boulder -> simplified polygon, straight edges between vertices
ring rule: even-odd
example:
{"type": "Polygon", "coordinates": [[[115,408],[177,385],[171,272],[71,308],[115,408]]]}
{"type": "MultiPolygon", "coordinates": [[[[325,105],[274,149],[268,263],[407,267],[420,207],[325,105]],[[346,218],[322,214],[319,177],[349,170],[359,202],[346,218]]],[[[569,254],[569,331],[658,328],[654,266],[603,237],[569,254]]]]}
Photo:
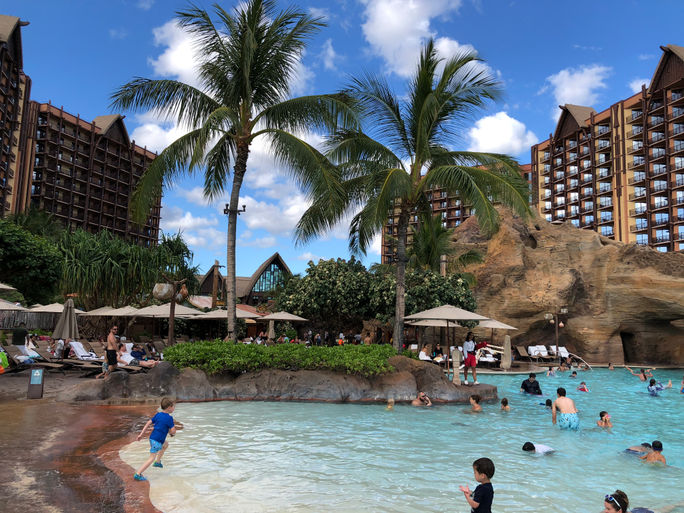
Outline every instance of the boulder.
{"type": "MultiPolygon", "coordinates": [[[[486,256],[484,262],[467,268],[478,279],[474,292],[479,306],[478,313],[515,326],[520,331],[510,332],[513,345],[555,345],[555,326],[544,319],[544,313],[555,313],[565,306],[569,313],[560,317],[565,326],[559,330],[560,345],[592,362],[671,364],[684,365],[684,253],[660,253],[647,247],[613,241],[589,230],[577,229],[569,223],[553,225],[537,217],[527,223],[503,210],[500,230],[490,238],[483,237],[474,218],[470,218],[455,230],[454,238],[463,249],[477,249],[486,256]]],[[[490,330],[479,332],[489,338],[490,330]]]]}

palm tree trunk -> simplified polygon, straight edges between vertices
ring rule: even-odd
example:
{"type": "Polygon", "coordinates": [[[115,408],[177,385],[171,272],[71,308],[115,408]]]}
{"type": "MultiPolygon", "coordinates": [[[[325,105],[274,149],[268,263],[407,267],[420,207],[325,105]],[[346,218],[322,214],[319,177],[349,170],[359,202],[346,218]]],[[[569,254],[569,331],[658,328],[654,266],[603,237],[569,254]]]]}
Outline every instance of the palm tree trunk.
{"type": "Polygon", "coordinates": [[[407,212],[402,209],[398,221],[396,264],[396,291],[395,314],[393,337],[394,345],[397,352],[401,352],[404,344],[404,326],[405,304],[405,275],[407,258],[406,257],[406,248],[408,225],[409,216],[407,212]]]}
{"type": "Polygon", "coordinates": [[[236,231],[238,212],[238,204],[240,191],[246,170],[249,148],[248,143],[240,141],[237,146],[237,152],[234,170],[234,175],[233,182],[229,204],[228,223],[227,246],[226,289],[227,327],[227,332],[226,340],[235,340],[236,329],[236,231]]]}

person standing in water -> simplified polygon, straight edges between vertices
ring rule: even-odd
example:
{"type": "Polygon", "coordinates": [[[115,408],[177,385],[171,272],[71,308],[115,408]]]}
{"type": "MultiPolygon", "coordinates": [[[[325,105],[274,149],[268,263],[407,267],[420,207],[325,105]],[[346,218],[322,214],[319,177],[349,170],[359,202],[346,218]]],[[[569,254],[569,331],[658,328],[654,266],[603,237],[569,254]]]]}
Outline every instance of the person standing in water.
{"type": "Polygon", "coordinates": [[[558,422],[559,427],[562,429],[577,430],[579,427],[579,419],[577,410],[574,401],[566,396],[566,390],[561,387],[557,389],[557,399],[553,402],[552,409],[552,422],[554,425],[558,422]]]}

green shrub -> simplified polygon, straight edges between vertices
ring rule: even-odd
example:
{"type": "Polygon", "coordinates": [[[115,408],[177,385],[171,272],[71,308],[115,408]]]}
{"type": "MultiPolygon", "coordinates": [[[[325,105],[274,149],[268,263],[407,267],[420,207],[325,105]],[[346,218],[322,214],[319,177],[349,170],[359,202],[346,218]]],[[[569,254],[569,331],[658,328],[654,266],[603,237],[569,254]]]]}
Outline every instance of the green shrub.
{"type": "Polygon", "coordinates": [[[253,344],[236,344],[216,340],[178,344],[165,349],[164,358],[178,368],[189,367],[199,369],[209,374],[239,374],[243,372],[253,372],[265,369],[298,370],[328,370],[342,373],[363,375],[367,377],[382,374],[393,370],[387,360],[397,354],[390,345],[319,347],[308,347],[298,344],[281,344],[273,346],[265,346],[253,344]]]}

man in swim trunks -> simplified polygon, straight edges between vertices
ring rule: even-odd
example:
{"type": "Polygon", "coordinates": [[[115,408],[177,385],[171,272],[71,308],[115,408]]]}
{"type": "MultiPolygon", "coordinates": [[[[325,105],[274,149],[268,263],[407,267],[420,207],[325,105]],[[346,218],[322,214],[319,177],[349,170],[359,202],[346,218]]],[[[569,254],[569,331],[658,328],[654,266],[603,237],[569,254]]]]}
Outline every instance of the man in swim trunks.
{"type": "Polygon", "coordinates": [[[573,400],[566,397],[566,390],[561,387],[557,389],[557,399],[553,402],[552,409],[552,422],[554,425],[558,422],[559,428],[564,429],[577,430],[579,427],[579,420],[578,413],[573,400]]]}
{"type": "Polygon", "coordinates": [[[110,330],[107,338],[106,351],[106,357],[108,366],[107,373],[108,376],[112,371],[112,370],[116,370],[117,362],[117,345],[118,343],[116,337],[118,330],[118,326],[113,326],[110,330]]]}

